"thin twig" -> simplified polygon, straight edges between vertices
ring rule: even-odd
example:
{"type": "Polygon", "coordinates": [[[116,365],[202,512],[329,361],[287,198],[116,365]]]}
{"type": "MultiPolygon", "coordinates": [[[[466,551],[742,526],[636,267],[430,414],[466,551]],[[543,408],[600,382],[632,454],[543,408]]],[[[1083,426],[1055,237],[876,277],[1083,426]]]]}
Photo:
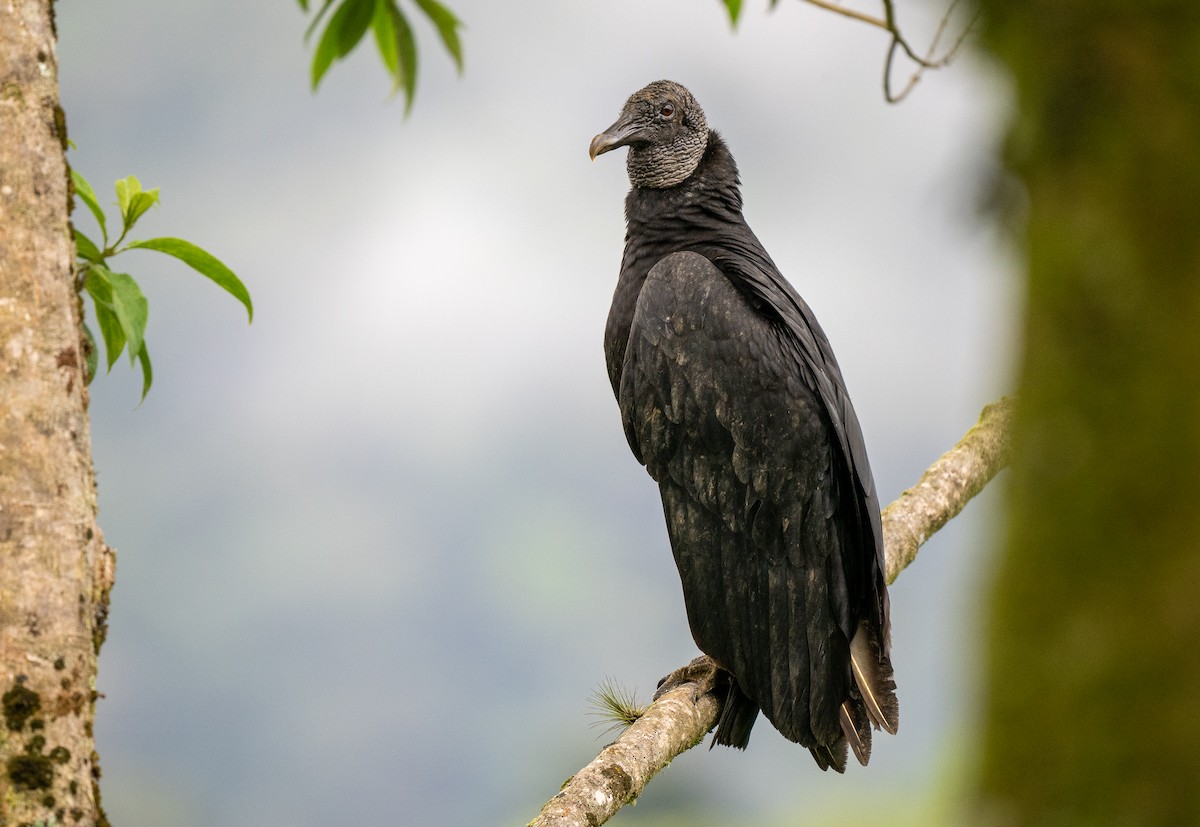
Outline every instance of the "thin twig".
{"type": "Polygon", "coordinates": [[[934,60],[933,56],[954,11],[962,0],[953,0],[942,17],[925,58],[916,58],[905,40],[895,30],[885,61],[883,78],[885,98],[890,103],[897,103],[903,100],[916,85],[926,69],[937,69],[948,65],[956,55],[978,20],[978,12],[960,33],[954,44],[941,58],[934,60]],[[903,89],[899,94],[893,95],[891,91],[890,77],[896,49],[898,45],[905,50],[906,54],[919,65],[903,89]]]}
{"type": "Polygon", "coordinates": [[[827,0],[804,0],[804,1],[837,14],[875,26],[889,32],[895,31],[884,19],[876,18],[859,11],[845,7],[827,0]]]}
{"type": "MultiPolygon", "coordinates": [[[[683,752],[699,743],[716,723],[721,701],[709,690],[686,683],[663,694],[621,736],[567,782],[527,827],[597,827],[639,795],[652,777],[683,752]]],[[[922,475],[921,479],[882,512],[886,554],[886,576],[889,583],[915,559],[919,547],[967,504],[1008,463],[1013,401],[1006,398],[985,407],[977,424],[922,475]]]]}
{"type": "Polygon", "coordinates": [[[881,0],[884,11],[884,17],[877,17],[843,6],[832,0],[802,0],[809,4],[842,16],[882,29],[892,35],[885,60],[883,81],[885,98],[889,103],[896,103],[904,99],[917,83],[925,70],[941,68],[949,64],[974,26],[978,15],[966,25],[953,46],[940,58],[934,58],[938,44],[954,12],[962,0],[952,0],[941,20],[930,47],[924,56],[917,53],[901,32],[897,21],[893,0],[881,0]],[[897,49],[902,50],[909,59],[918,66],[900,94],[893,94],[891,90],[891,74],[897,49]]]}

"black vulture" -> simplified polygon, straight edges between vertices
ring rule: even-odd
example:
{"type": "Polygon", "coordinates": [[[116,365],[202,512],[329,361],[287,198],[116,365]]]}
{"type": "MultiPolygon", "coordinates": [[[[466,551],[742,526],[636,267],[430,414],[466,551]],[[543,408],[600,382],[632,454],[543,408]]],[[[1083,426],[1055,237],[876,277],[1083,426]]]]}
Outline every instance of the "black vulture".
{"type": "Polygon", "coordinates": [[[675,82],[658,81],[631,95],[614,124],[591,141],[590,157],[628,146],[625,251],[604,338],[607,367],[630,448],[658,484],[693,638],[718,669],[725,695],[713,742],[745,748],[759,709],[782,735],[809,748],[820,767],[844,771],[848,744],[864,766],[870,755],[872,725],[894,734],[899,719],[889,648],[889,611],[879,504],[860,426],[829,343],[809,307],[780,272],[743,218],[739,175],[732,155],[689,91],[675,82]]]}

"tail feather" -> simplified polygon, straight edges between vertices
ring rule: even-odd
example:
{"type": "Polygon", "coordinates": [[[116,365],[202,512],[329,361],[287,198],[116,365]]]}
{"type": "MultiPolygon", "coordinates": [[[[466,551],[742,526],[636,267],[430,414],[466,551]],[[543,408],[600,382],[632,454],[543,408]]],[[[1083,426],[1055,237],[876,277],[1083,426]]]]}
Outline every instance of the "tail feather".
{"type": "Polygon", "coordinates": [[[747,747],[751,731],[760,710],[758,704],[749,698],[739,687],[736,678],[726,673],[728,684],[728,690],[717,722],[715,735],[709,747],[719,744],[742,749],[747,747]]]}
{"type": "Polygon", "coordinates": [[[895,735],[898,728],[898,703],[895,693],[895,684],[890,659],[881,649],[880,642],[866,621],[862,621],[850,644],[852,673],[868,717],[873,725],[895,735]]]}
{"type": "Polygon", "coordinates": [[[843,701],[839,709],[839,718],[843,734],[850,748],[861,765],[866,766],[869,760],[871,749],[871,728],[864,711],[864,706],[855,699],[843,701]]]}
{"type": "Polygon", "coordinates": [[[845,739],[841,739],[829,745],[821,745],[810,747],[810,751],[820,768],[825,771],[831,768],[840,774],[845,772],[847,761],[847,743],[845,739]]]}

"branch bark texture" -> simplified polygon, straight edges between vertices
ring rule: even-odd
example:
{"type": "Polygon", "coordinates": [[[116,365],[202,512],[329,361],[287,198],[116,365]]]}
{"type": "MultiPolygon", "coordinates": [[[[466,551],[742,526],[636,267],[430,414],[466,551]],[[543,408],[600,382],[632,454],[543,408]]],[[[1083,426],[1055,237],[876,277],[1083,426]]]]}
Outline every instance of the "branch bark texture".
{"type": "Polygon", "coordinates": [[[670,763],[673,758],[698,744],[715,723],[721,703],[712,692],[698,693],[693,685],[685,684],[660,696],[635,723],[628,727],[616,741],[604,748],[597,757],[568,781],[557,795],[550,799],[530,827],[585,827],[602,824],[638,795],[653,776],[670,763]]]}
{"type": "Polygon", "coordinates": [[[92,729],[97,649],[102,638],[113,559],[96,526],[96,502],[87,413],[80,303],[73,284],[65,126],[58,99],[55,33],[51,0],[11,0],[0,5],[0,639],[0,824],[108,824],[99,806],[92,729]]]}
{"type": "Polygon", "coordinates": [[[1011,398],[1004,398],[985,407],[977,424],[968,431],[956,446],[941,456],[922,476],[916,485],[904,492],[882,512],[886,554],[886,579],[889,584],[895,581],[900,572],[915,560],[919,548],[951,519],[959,514],[970,499],[977,495],[1009,461],[1009,440],[1014,404],[1011,398]]]}
{"type": "MultiPolygon", "coordinates": [[[[715,724],[720,710],[720,701],[708,688],[685,684],[659,697],[634,724],[564,785],[527,827],[595,827],[604,823],[623,806],[637,797],[651,778],[678,755],[702,741],[715,724]]],[[[1008,437],[1015,404],[1007,398],[985,407],[979,421],[956,446],[936,461],[922,476],[920,480],[883,511],[887,577],[889,583],[915,559],[919,547],[959,512],[1009,461],[1008,437]]]]}

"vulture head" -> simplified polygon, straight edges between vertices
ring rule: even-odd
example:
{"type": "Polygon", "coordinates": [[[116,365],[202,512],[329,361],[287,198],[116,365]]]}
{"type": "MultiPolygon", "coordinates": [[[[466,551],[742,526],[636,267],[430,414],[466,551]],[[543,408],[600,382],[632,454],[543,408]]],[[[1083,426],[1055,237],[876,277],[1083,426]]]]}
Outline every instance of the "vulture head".
{"type": "Polygon", "coordinates": [[[590,158],[623,146],[628,146],[627,168],[631,185],[644,188],[666,188],[679,184],[694,172],[702,159],[708,142],[708,129],[704,113],[690,92],[678,83],[662,80],[652,83],[632,95],[625,104],[616,122],[592,140],[590,147],[590,158]]]}

